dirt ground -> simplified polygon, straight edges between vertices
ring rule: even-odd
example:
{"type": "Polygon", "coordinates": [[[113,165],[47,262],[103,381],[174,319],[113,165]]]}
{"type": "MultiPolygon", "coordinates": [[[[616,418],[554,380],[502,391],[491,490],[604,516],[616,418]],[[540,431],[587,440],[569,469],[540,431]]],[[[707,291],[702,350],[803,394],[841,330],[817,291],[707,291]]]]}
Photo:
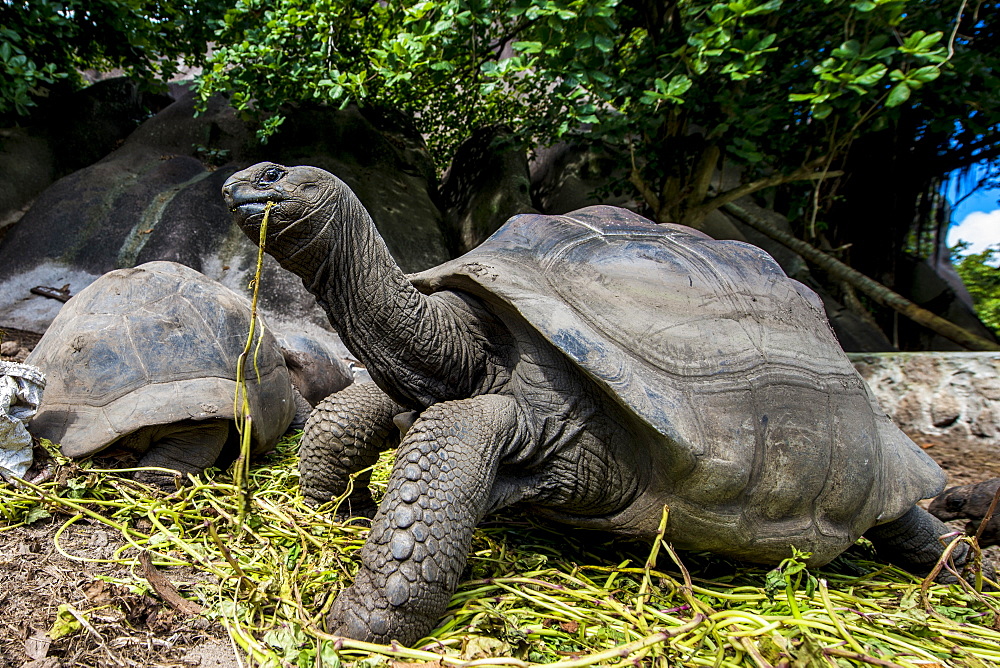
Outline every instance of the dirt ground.
{"type": "MultiPolygon", "coordinates": [[[[0,668],[80,668],[116,666],[170,668],[238,666],[224,629],[201,617],[189,617],[166,606],[157,598],[102,579],[127,576],[123,566],[69,560],[57,551],[52,538],[66,518],[0,532],[0,668]],[[72,611],[86,611],[84,630],[53,641],[47,635],[60,618],[73,624],[72,611]]],[[[121,540],[102,526],[78,523],[60,535],[59,544],[69,554],[97,559],[109,558],[121,540]]],[[[171,579],[183,579],[184,574],[172,570],[171,579]]]]}
{"type": "Polygon", "coordinates": [[[0,328],[0,360],[9,361],[23,361],[41,337],[41,335],[33,332],[9,328],[0,328]]]}
{"type": "MultiPolygon", "coordinates": [[[[217,623],[183,614],[165,605],[159,598],[114,583],[129,577],[128,568],[119,565],[69,559],[58,551],[53,539],[66,518],[56,518],[24,527],[0,531],[0,668],[104,668],[109,667],[178,668],[228,668],[242,666],[224,629],[217,623]],[[60,618],[74,624],[73,611],[87,611],[82,631],[52,641],[47,635],[60,618]]],[[[950,486],[973,482],[1000,475],[995,452],[971,452],[943,444],[935,444],[926,450],[948,472],[950,486]]],[[[69,554],[94,560],[107,559],[120,546],[120,538],[104,525],[77,522],[59,536],[58,545],[69,554]]],[[[38,337],[8,329],[4,341],[17,341],[4,347],[2,359],[22,360],[38,337]]],[[[987,559],[1000,571],[1000,547],[987,549],[987,559]]],[[[199,576],[174,569],[169,576],[176,583],[199,576]]]]}

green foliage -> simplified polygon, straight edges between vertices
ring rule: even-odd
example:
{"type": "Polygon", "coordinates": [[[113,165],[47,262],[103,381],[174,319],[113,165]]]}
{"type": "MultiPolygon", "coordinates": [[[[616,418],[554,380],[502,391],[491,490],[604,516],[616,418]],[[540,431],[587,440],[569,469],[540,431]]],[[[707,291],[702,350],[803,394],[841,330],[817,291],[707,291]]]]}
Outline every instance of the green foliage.
{"type": "Polygon", "coordinates": [[[311,668],[318,665],[330,668],[338,668],[341,664],[339,657],[334,647],[334,641],[329,640],[318,643],[308,636],[299,624],[293,624],[272,629],[263,634],[262,640],[266,645],[274,650],[277,655],[281,657],[282,665],[293,666],[297,668],[311,668]],[[317,644],[321,645],[319,650],[315,649],[317,644]]]}
{"type": "Polygon", "coordinates": [[[774,600],[778,592],[783,592],[794,616],[799,617],[799,611],[796,601],[796,592],[803,588],[810,598],[816,590],[818,581],[807,569],[806,563],[812,554],[808,552],[801,551],[791,545],[792,556],[783,560],[776,568],[768,572],[765,579],[765,589],[770,599],[774,600]]]}
{"type": "MultiPolygon", "coordinates": [[[[214,39],[218,47],[200,83],[202,96],[226,91],[239,109],[276,112],[283,103],[308,100],[331,104],[389,105],[414,114],[430,141],[442,168],[458,144],[479,127],[502,122],[531,145],[552,142],[580,132],[630,150],[650,186],[641,192],[661,220],[682,218],[684,207],[697,206],[707,193],[693,186],[723,157],[749,166],[748,179],[781,165],[791,172],[804,163],[830,167],[861,132],[885,128],[917,107],[927,110],[919,123],[969,137],[994,126],[1000,87],[986,73],[999,64],[990,22],[995,3],[980,3],[973,9],[956,0],[932,4],[910,0],[733,0],[729,2],[686,0],[407,0],[385,3],[370,0],[239,0],[226,14],[214,39]],[[962,112],[942,114],[939,101],[972,100],[962,112]]],[[[273,131],[281,116],[267,115],[262,137],[273,131]]]]}
{"type": "Polygon", "coordinates": [[[341,106],[352,102],[391,105],[418,115],[443,157],[475,128],[498,122],[514,123],[525,136],[560,136],[583,122],[594,122],[600,98],[593,90],[614,85],[609,74],[601,70],[615,44],[614,0],[572,2],[491,1],[487,0],[432,2],[356,2],[352,0],[240,0],[226,15],[216,40],[220,45],[201,81],[202,96],[227,90],[238,109],[276,110],[283,102],[313,100],[341,106]]]}
{"type": "Polygon", "coordinates": [[[79,70],[94,69],[102,71],[122,69],[124,73],[142,80],[167,79],[176,71],[181,56],[194,65],[201,60],[212,32],[213,19],[221,15],[224,0],[0,0],[0,114],[26,115],[51,86],[59,82],[82,86],[79,70]]]}
{"type": "Polygon", "coordinates": [[[1000,336],[1000,267],[996,266],[1000,258],[1000,246],[991,247],[979,253],[959,254],[968,246],[963,242],[952,249],[955,267],[970,293],[978,316],[994,333],[1000,336]]]}

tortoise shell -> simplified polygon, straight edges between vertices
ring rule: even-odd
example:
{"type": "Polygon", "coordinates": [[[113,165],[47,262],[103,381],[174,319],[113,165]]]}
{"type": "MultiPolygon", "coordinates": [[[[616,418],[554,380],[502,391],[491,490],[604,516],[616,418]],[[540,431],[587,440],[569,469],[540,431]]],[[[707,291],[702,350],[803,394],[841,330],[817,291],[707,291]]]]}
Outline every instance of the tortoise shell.
{"type": "MultiPolygon", "coordinates": [[[[142,427],[185,420],[234,419],[237,360],[246,343],[250,324],[250,303],[225,286],[182,264],[158,261],[106,273],[66,303],[26,361],[42,369],[48,382],[42,405],[32,424],[32,433],[61,445],[62,452],[69,457],[89,456],[142,427]]],[[[265,330],[256,355],[256,371],[252,361],[247,364],[246,380],[255,452],[262,452],[274,445],[287,428],[295,411],[289,374],[274,336],[265,330]]]]}
{"type": "Polygon", "coordinates": [[[452,288],[476,294],[503,317],[522,317],[632,416],[655,433],[649,461],[660,477],[659,490],[690,535],[672,535],[677,544],[760,560],[787,557],[789,542],[814,549],[814,564],[830,560],[870,527],[902,516],[919,499],[937,495],[945,480],[939,467],[888,419],[836,340],[817,294],[787,276],[765,251],[743,242],[715,240],[688,227],[656,224],[621,208],[594,206],[561,216],[517,215],[478,248],[457,259],[411,277],[415,287],[426,293],[452,288]]]}

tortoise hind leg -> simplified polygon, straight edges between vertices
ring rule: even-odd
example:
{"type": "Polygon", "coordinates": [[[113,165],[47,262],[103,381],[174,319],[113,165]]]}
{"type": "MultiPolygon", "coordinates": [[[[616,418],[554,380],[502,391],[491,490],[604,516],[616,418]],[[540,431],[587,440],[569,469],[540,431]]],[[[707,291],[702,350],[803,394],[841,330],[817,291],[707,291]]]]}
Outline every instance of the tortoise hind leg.
{"type": "MultiPolygon", "coordinates": [[[[907,513],[895,520],[869,529],[865,535],[873,544],[881,558],[902,568],[916,575],[928,575],[944,552],[944,545],[938,538],[955,531],[943,522],[918,506],[914,506],[907,513]]],[[[957,545],[952,555],[954,563],[959,567],[963,566],[970,556],[968,544],[957,545]]],[[[955,581],[948,571],[943,570],[936,580],[943,582],[955,581]]],[[[984,568],[985,575],[991,579],[995,576],[990,568],[984,568]]]]}
{"type": "MultiPolygon", "coordinates": [[[[351,474],[373,465],[381,452],[398,445],[399,434],[392,419],[404,410],[372,382],[353,385],[328,397],[317,404],[306,422],[299,450],[300,489],[308,502],[323,503],[340,496],[348,489],[351,474]]],[[[365,472],[356,477],[353,490],[340,514],[349,516],[374,515],[375,507],[368,485],[371,473],[365,472]]]]}

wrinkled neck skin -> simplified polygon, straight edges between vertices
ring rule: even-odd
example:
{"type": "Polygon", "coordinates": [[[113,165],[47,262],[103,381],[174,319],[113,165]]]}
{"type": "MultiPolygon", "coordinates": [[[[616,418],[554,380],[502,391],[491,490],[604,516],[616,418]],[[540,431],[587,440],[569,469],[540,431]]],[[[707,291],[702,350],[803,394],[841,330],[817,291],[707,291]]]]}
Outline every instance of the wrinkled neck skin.
{"type": "MultiPolygon", "coordinates": [[[[350,351],[366,366],[374,381],[398,403],[418,411],[438,401],[468,397],[475,388],[491,384],[484,377],[494,375],[488,334],[484,329],[484,316],[488,324],[491,318],[471,298],[463,299],[452,293],[425,296],[414,288],[390,255],[371,218],[353,192],[345,186],[312,212],[315,234],[288,257],[275,256],[284,267],[296,273],[325,310],[330,321],[350,351]]],[[[281,253],[281,233],[275,240],[275,250],[281,253]]]]}

